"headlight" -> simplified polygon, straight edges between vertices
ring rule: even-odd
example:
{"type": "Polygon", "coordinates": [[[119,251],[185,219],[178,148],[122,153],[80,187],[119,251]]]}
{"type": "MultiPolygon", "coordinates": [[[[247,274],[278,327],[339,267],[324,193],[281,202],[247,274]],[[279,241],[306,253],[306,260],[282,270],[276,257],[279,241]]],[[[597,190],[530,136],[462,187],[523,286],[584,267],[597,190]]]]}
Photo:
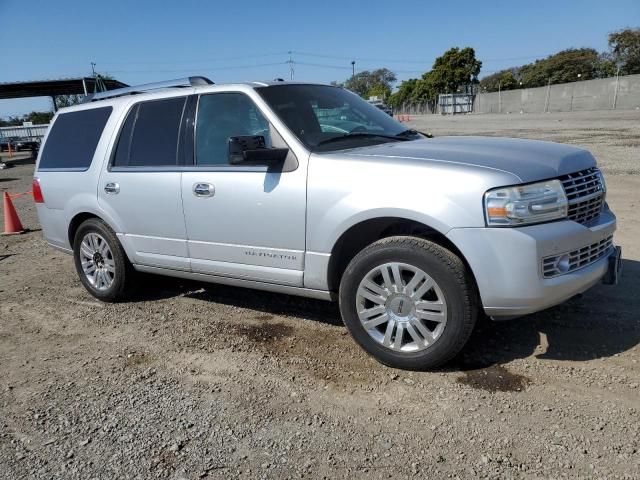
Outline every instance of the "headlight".
{"type": "Polygon", "coordinates": [[[597,170],[597,174],[599,178],[601,183],[601,187],[604,194],[606,196],[607,191],[606,184],[604,176],[600,170],[597,170]]]}
{"type": "Polygon", "coordinates": [[[559,180],[555,179],[549,181],[526,185],[522,185],[491,190],[485,193],[485,218],[488,226],[515,226],[548,221],[567,217],[568,203],[562,184],[559,180]]]}

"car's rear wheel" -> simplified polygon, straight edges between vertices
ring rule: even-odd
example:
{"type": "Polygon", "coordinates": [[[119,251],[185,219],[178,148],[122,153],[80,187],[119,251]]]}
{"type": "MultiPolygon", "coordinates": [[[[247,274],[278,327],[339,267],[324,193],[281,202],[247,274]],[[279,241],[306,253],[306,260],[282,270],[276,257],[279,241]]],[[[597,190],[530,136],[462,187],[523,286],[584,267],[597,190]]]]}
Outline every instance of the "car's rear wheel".
{"type": "Polygon", "coordinates": [[[95,217],[87,220],[80,225],[74,237],[74,261],[78,275],[83,285],[91,295],[103,301],[112,302],[121,301],[130,294],[132,279],[135,273],[123,249],[114,232],[103,222],[95,217]]]}
{"type": "Polygon", "coordinates": [[[472,281],[465,265],[456,255],[439,245],[421,238],[398,236],[377,241],[360,252],[348,265],[343,275],[340,286],[340,307],[343,319],[352,336],[368,353],[384,364],[398,368],[422,370],[437,367],[452,359],[464,346],[472,332],[477,317],[477,304],[472,281]]]}

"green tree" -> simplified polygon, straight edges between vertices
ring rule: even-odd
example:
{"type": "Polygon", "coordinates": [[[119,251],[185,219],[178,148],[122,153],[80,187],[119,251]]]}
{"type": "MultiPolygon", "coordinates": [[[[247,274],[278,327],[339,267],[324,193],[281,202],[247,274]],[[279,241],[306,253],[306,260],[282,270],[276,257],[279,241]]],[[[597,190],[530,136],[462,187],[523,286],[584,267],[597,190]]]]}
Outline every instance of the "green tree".
{"type": "Polygon", "coordinates": [[[478,75],[480,71],[482,63],[475,58],[475,52],[473,48],[468,47],[460,49],[456,47],[448,50],[441,56],[436,58],[431,71],[424,73],[412,88],[411,101],[419,102],[436,99],[439,93],[453,93],[464,87],[478,82],[478,75]]]}
{"type": "Polygon", "coordinates": [[[417,82],[413,90],[411,98],[412,102],[422,102],[436,99],[439,93],[444,93],[439,90],[439,85],[437,85],[435,77],[431,71],[425,73],[417,82]]]}
{"type": "Polygon", "coordinates": [[[361,96],[367,98],[371,91],[384,92],[388,95],[391,91],[393,85],[397,79],[395,73],[385,68],[382,68],[371,71],[366,70],[359,72],[344,82],[343,86],[348,89],[361,96]]]}
{"type": "Polygon", "coordinates": [[[21,116],[11,117],[6,120],[0,119],[0,127],[9,126],[22,126],[23,122],[31,122],[35,125],[48,124],[53,116],[53,112],[39,112],[33,111],[29,113],[21,116]]]}
{"type": "Polygon", "coordinates": [[[456,47],[448,50],[440,57],[436,58],[432,69],[428,74],[430,78],[428,80],[439,93],[456,93],[460,87],[479,82],[477,78],[481,68],[482,63],[475,58],[475,52],[473,48],[469,47],[461,49],[456,47]]]}
{"type": "Polygon", "coordinates": [[[591,48],[583,48],[579,49],[567,49],[535,62],[523,66],[518,69],[518,74],[522,82],[528,87],[534,87],[546,85],[549,81],[553,84],[560,83],[564,83],[587,79],[598,78],[602,76],[604,59],[597,51],[591,48]]]}
{"type": "Polygon", "coordinates": [[[620,67],[620,73],[624,75],[640,73],[640,28],[628,29],[617,31],[608,35],[608,42],[611,52],[611,60],[615,65],[620,67]]]}
{"type": "Polygon", "coordinates": [[[500,90],[511,90],[519,87],[519,82],[512,70],[502,70],[487,76],[480,80],[480,88],[484,91],[492,92],[500,90]]]}
{"type": "Polygon", "coordinates": [[[53,112],[39,112],[33,111],[23,116],[23,121],[31,122],[35,125],[42,124],[48,124],[51,120],[53,116],[53,112]]]}
{"type": "Polygon", "coordinates": [[[389,86],[379,83],[371,87],[371,88],[366,94],[366,99],[373,96],[378,97],[384,100],[388,98],[391,93],[391,89],[389,86]]]}
{"type": "Polygon", "coordinates": [[[413,94],[419,79],[410,79],[402,82],[399,87],[398,90],[390,95],[387,101],[388,104],[393,107],[399,107],[403,104],[412,101],[413,94]]]}
{"type": "Polygon", "coordinates": [[[60,95],[55,97],[55,102],[54,109],[58,109],[80,104],[85,95],[73,95],[60,95]]]}

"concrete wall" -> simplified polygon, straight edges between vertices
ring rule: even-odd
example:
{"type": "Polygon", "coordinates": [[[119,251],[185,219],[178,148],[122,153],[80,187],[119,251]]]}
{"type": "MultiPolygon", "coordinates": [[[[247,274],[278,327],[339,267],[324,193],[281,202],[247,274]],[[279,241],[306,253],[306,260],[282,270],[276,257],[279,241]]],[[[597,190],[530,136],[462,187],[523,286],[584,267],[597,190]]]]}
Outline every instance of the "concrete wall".
{"type": "Polygon", "coordinates": [[[610,78],[591,80],[526,89],[520,89],[501,92],[481,93],[476,96],[474,103],[474,113],[532,113],[600,110],[613,109],[615,100],[615,109],[640,109],[640,75],[630,75],[610,78]]]}

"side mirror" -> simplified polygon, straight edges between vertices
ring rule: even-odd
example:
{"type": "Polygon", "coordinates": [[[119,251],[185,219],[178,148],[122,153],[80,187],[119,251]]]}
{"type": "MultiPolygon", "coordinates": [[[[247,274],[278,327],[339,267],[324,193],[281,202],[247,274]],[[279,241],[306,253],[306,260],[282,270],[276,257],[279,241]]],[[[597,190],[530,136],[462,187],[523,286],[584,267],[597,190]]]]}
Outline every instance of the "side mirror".
{"type": "Polygon", "coordinates": [[[256,136],[240,136],[230,137],[228,141],[228,156],[230,165],[271,165],[284,162],[289,151],[289,148],[267,148],[265,142],[264,136],[258,135],[256,136]]]}

